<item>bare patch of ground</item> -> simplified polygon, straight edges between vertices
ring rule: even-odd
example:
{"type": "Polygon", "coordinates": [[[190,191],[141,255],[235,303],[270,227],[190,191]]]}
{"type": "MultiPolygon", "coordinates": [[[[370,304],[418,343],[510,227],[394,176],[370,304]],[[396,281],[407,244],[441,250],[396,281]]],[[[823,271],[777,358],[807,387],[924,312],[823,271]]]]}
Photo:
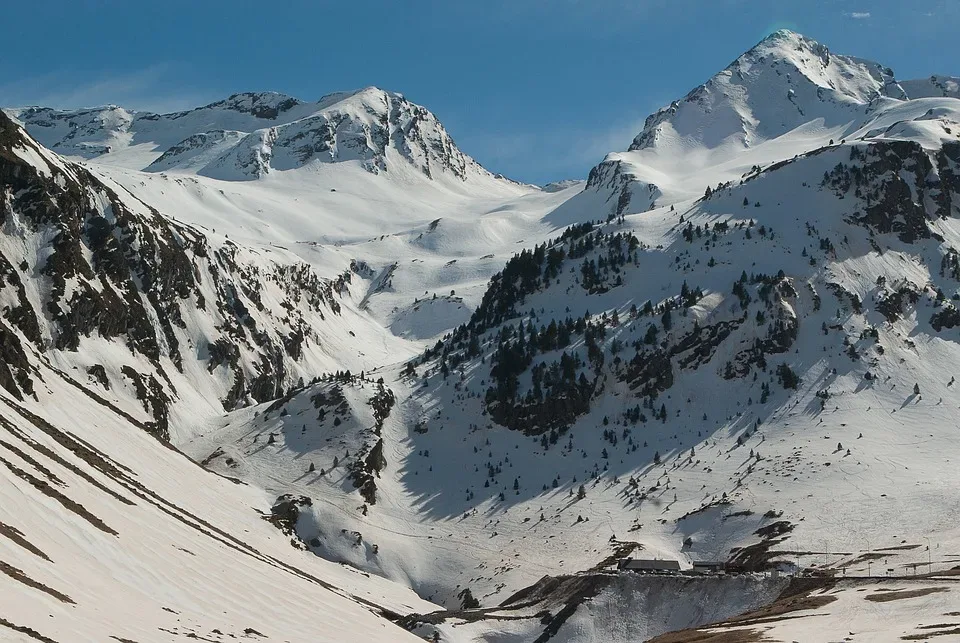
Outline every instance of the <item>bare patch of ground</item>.
{"type": "Polygon", "coordinates": [[[901,640],[927,640],[932,637],[941,636],[951,636],[960,635],[960,628],[956,628],[948,630],[930,631],[916,634],[901,636],[901,640]]]}
{"type": "Polygon", "coordinates": [[[716,631],[688,630],[667,633],[650,640],[649,643],[761,643],[768,640],[760,631],[752,629],[742,629],[738,630],[716,631]]]}
{"type": "Polygon", "coordinates": [[[904,590],[900,591],[894,590],[878,592],[864,597],[865,600],[876,602],[885,602],[915,598],[937,593],[951,591],[946,587],[929,587],[912,590],[904,590]]]}
{"type": "Polygon", "coordinates": [[[16,544],[37,556],[49,562],[53,562],[45,553],[28,541],[18,529],[4,523],[0,522],[0,536],[4,536],[11,540],[16,544]]]}
{"type": "Polygon", "coordinates": [[[0,573],[4,573],[9,577],[27,586],[45,593],[59,600],[64,603],[71,604],[76,604],[70,597],[35,580],[26,575],[23,571],[7,563],[0,561],[0,573]]]}
{"type": "Polygon", "coordinates": [[[29,627],[17,625],[1,617],[0,618],[0,627],[4,627],[23,634],[43,643],[57,643],[57,641],[43,635],[29,627]]]}

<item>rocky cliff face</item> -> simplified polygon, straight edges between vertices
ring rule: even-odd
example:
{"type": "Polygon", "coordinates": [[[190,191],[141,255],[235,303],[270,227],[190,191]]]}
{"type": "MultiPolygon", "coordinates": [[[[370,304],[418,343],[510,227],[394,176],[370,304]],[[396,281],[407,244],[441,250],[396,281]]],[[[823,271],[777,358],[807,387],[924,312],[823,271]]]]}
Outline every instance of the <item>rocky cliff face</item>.
{"type": "Polygon", "coordinates": [[[166,438],[169,404],[180,397],[177,388],[196,376],[197,364],[206,366],[207,381],[189,383],[215,392],[224,409],[277,397],[300,378],[303,355],[317,345],[316,327],[341,311],[334,284],[317,276],[306,264],[251,261],[251,255],[231,242],[213,242],[197,229],[176,222],[146,205],[123,197],[80,166],[65,163],[40,147],[7,117],[0,115],[0,224],[4,232],[0,250],[5,349],[9,357],[3,385],[14,395],[30,394],[32,385],[24,344],[38,352],[51,351],[85,367],[100,387],[121,393],[127,389],[151,418],[156,435],[166,438]],[[116,347],[102,363],[103,345],[116,347]]]}

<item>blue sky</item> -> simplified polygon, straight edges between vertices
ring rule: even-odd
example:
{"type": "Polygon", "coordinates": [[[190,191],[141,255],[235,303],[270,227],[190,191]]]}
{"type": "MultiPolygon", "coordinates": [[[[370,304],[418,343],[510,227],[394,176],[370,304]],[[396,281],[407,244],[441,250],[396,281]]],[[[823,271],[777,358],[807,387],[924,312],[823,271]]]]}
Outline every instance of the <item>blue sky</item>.
{"type": "Polygon", "coordinates": [[[462,148],[491,170],[534,183],[583,176],[609,151],[626,148],[648,113],[691,90],[775,28],[788,27],[814,38],[835,50],[891,65],[899,78],[960,73],[960,0],[439,0],[231,0],[34,0],[4,3],[0,28],[0,105],[42,104],[66,108],[111,103],[163,112],[200,105],[242,90],[275,90],[310,100],[332,91],[375,85],[401,93],[435,112],[462,148]]]}

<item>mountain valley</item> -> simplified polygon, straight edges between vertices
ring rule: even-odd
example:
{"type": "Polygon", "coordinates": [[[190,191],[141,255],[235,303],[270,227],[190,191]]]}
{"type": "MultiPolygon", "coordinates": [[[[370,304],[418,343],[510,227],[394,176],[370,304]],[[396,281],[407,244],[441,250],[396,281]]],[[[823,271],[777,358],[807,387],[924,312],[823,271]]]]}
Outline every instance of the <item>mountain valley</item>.
{"type": "Polygon", "coordinates": [[[535,187],[488,171],[459,149],[434,114],[399,94],[371,87],[308,101],[269,92],[239,94],[193,110],[161,115],[110,106],[92,109],[8,108],[0,112],[0,348],[0,584],[0,636],[19,641],[436,640],[452,642],[918,640],[960,631],[958,437],[960,324],[960,80],[945,76],[903,81],[881,64],[838,54],[798,33],[781,29],[687,95],[649,116],[635,139],[602,159],[585,179],[535,187]],[[624,560],[675,561],[680,573],[637,573],[617,569],[624,560]],[[730,573],[696,574],[695,565],[709,562],[730,573]]]}

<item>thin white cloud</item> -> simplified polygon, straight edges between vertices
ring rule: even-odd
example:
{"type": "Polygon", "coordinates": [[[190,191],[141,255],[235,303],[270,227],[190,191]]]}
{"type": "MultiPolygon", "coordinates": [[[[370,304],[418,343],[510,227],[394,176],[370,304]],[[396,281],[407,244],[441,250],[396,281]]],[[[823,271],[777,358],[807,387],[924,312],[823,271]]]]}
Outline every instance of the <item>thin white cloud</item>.
{"type": "Polygon", "coordinates": [[[872,16],[870,12],[853,12],[847,15],[852,18],[855,19],[868,19],[872,16]]]}
{"type": "Polygon", "coordinates": [[[201,92],[180,92],[174,97],[162,89],[170,84],[163,81],[175,74],[169,65],[154,65],[143,69],[121,74],[101,77],[78,79],[71,74],[57,72],[0,84],[0,105],[7,107],[35,105],[65,109],[101,106],[107,104],[117,104],[127,108],[160,112],[176,111],[194,107],[214,98],[201,92]]]}

